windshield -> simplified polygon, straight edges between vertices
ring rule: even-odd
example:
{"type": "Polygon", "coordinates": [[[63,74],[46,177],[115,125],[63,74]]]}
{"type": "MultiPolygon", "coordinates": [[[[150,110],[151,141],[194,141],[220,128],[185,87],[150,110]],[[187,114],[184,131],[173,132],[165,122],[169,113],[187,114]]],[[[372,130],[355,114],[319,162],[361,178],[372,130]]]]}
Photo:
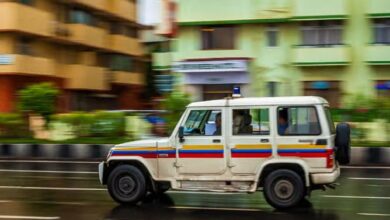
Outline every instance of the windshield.
{"type": "Polygon", "coordinates": [[[330,133],[333,134],[337,133],[336,132],[335,126],[331,116],[331,113],[329,107],[326,107],[324,108],[328,124],[330,129],[330,133]]]}

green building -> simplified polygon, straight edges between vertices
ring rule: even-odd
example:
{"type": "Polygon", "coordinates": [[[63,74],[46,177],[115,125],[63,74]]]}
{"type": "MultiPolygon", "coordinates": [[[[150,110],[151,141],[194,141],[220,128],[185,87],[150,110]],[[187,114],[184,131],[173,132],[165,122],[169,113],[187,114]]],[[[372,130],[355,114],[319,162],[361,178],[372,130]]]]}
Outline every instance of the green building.
{"type": "Polygon", "coordinates": [[[390,0],[218,0],[177,0],[178,8],[177,16],[178,26],[178,34],[172,41],[172,52],[153,53],[154,69],[163,72],[171,71],[177,75],[182,89],[191,94],[194,100],[204,100],[224,97],[230,94],[234,86],[239,85],[244,96],[271,96],[316,95],[326,98],[333,107],[342,106],[349,97],[356,95],[363,95],[369,97],[390,96],[390,0]]]}

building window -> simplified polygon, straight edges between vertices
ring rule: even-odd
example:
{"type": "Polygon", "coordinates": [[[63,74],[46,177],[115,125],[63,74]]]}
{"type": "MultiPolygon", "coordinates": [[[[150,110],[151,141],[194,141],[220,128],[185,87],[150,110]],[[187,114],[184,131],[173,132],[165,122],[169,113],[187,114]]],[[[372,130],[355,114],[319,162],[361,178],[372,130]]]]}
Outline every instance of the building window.
{"type": "Polygon", "coordinates": [[[22,4],[29,5],[31,6],[34,5],[34,0],[20,0],[18,1],[22,4]]]}
{"type": "Polygon", "coordinates": [[[112,55],[110,61],[109,66],[112,71],[119,71],[132,72],[132,71],[134,68],[133,62],[132,58],[127,56],[121,55],[112,55]]]}
{"type": "Polygon", "coordinates": [[[267,45],[269,47],[274,47],[278,46],[278,36],[279,31],[277,27],[269,26],[271,27],[268,27],[266,31],[267,45]]]}
{"type": "Polygon", "coordinates": [[[201,29],[202,45],[202,49],[204,50],[217,49],[233,49],[235,48],[234,44],[235,38],[235,28],[232,26],[210,26],[208,27],[204,27],[201,29]]]}
{"type": "Polygon", "coordinates": [[[374,43],[377,44],[390,44],[390,19],[388,18],[384,19],[375,19],[374,22],[374,43]]]}
{"type": "Polygon", "coordinates": [[[321,97],[325,99],[329,102],[331,108],[339,107],[340,105],[340,98],[342,95],[340,87],[340,82],[338,81],[308,81],[304,82],[304,95],[307,96],[317,96],[321,97]]]}
{"type": "Polygon", "coordinates": [[[138,38],[138,32],[137,28],[129,26],[123,25],[116,23],[111,23],[110,30],[110,34],[117,35],[123,35],[127,36],[131,38],[138,38]]]}
{"type": "Polygon", "coordinates": [[[98,23],[96,18],[92,15],[84,10],[74,9],[75,10],[71,10],[69,16],[69,22],[72,23],[80,24],[84,24],[92,26],[96,26],[97,24],[98,23]]]}
{"type": "Polygon", "coordinates": [[[310,21],[308,22],[303,22],[301,27],[302,39],[302,46],[324,46],[341,45],[343,44],[342,37],[342,23],[339,21],[310,21]]]}
{"type": "Polygon", "coordinates": [[[20,37],[16,45],[16,50],[18,54],[27,55],[33,55],[32,43],[32,39],[30,38],[24,37],[20,37]]]}
{"type": "Polygon", "coordinates": [[[277,96],[277,92],[279,83],[277,82],[268,82],[267,85],[268,91],[268,95],[269,97],[273,97],[277,96]]]}

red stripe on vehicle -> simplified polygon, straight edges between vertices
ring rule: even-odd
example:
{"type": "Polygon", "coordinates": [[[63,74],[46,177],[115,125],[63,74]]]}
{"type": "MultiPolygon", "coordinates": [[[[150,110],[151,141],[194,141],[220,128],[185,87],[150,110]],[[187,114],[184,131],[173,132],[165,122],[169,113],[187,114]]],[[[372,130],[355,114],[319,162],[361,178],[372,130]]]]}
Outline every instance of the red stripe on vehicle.
{"type": "Polygon", "coordinates": [[[219,153],[179,153],[179,157],[182,158],[223,158],[224,156],[223,154],[219,153]]]}
{"type": "Polygon", "coordinates": [[[271,153],[233,153],[231,154],[233,158],[264,158],[269,157],[273,154],[271,153]]]}
{"type": "Polygon", "coordinates": [[[326,153],[312,153],[296,152],[289,152],[287,153],[278,153],[280,157],[281,156],[287,156],[285,157],[290,156],[296,157],[311,158],[316,158],[327,157],[328,154],[326,153]]]}

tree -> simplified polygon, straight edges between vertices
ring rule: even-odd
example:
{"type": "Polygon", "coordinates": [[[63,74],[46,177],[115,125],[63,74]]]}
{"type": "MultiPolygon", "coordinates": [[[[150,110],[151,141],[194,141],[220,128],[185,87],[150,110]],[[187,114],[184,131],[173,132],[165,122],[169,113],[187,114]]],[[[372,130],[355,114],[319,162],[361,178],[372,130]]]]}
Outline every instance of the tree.
{"type": "Polygon", "coordinates": [[[19,107],[21,111],[28,112],[40,115],[47,118],[55,112],[55,106],[57,97],[59,93],[58,89],[50,83],[41,83],[37,84],[31,85],[19,91],[19,107]]]}
{"type": "Polygon", "coordinates": [[[168,112],[165,116],[167,123],[168,132],[172,132],[180,118],[186,107],[190,102],[189,96],[186,94],[179,92],[172,92],[172,93],[168,95],[162,103],[162,107],[168,112]]]}

